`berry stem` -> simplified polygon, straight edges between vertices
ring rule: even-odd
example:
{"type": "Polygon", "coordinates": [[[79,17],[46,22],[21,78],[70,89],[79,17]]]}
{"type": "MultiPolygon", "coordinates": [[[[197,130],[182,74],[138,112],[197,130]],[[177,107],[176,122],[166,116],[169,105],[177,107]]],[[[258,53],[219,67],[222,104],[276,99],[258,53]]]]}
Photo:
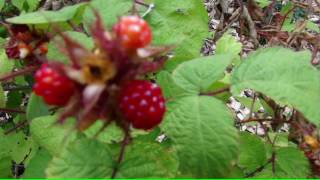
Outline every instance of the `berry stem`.
{"type": "Polygon", "coordinates": [[[12,86],[4,87],[3,90],[6,91],[17,91],[24,90],[28,90],[32,88],[30,85],[27,85],[23,86],[12,86]]]}
{"type": "Polygon", "coordinates": [[[12,128],[8,130],[5,132],[4,131],[4,135],[7,135],[13,132],[14,131],[19,129],[23,127],[29,123],[27,120],[24,121],[16,125],[12,128]]]}
{"type": "Polygon", "coordinates": [[[119,169],[119,166],[124,157],[124,154],[126,146],[129,144],[130,138],[130,133],[128,128],[126,131],[125,129],[125,134],[124,138],[121,143],[120,153],[119,154],[116,166],[114,167],[111,177],[111,179],[114,179],[119,169]]]}
{"type": "Polygon", "coordinates": [[[5,81],[13,78],[17,76],[24,75],[35,71],[38,67],[39,66],[30,66],[22,69],[20,69],[17,71],[2,75],[1,77],[0,75],[0,81],[5,81]]]}

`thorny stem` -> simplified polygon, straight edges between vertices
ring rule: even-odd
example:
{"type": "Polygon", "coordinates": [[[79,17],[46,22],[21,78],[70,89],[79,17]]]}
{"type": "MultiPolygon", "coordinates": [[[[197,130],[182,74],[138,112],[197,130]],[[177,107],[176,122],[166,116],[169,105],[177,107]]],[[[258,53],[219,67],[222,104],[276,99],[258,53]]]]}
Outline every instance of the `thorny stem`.
{"type": "Polygon", "coordinates": [[[129,129],[127,130],[125,130],[125,135],[123,141],[121,142],[121,146],[119,155],[117,161],[117,163],[113,170],[111,177],[111,179],[114,179],[115,178],[117,173],[119,169],[119,166],[124,157],[124,154],[126,146],[129,144],[130,138],[130,133],[129,129]]]}
{"type": "Polygon", "coordinates": [[[25,111],[17,109],[2,108],[0,108],[0,112],[15,113],[20,113],[22,114],[27,113],[25,111]]]}
{"type": "Polygon", "coordinates": [[[23,69],[19,69],[18,71],[13,72],[0,76],[0,81],[5,81],[13,78],[17,76],[24,75],[30,73],[34,71],[39,67],[37,66],[30,66],[23,69]]]}
{"type": "Polygon", "coordinates": [[[220,94],[225,92],[230,91],[230,87],[226,87],[226,88],[219,89],[213,92],[207,93],[202,93],[199,95],[213,96],[220,94]]]}

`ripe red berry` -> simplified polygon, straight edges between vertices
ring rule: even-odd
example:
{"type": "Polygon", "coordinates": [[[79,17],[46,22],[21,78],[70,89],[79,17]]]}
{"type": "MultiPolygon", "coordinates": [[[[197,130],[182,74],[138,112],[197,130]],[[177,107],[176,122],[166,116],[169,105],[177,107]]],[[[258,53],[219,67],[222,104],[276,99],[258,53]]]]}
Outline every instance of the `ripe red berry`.
{"type": "Polygon", "coordinates": [[[73,82],[67,77],[63,75],[62,75],[55,69],[51,67],[47,64],[43,64],[40,68],[40,69],[36,71],[35,76],[35,83],[33,87],[33,91],[38,95],[43,97],[44,101],[49,105],[56,105],[61,106],[65,105],[73,94],[75,90],[75,86],[73,82]]]}
{"type": "Polygon", "coordinates": [[[126,121],[130,122],[134,128],[147,130],[151,129],[157,125],[162,121],[165,111],[165,100],[162,94],[160,87],[148,81],[140,80],[134,80],[124,85],[121,90],[119,98],[119,102],[120,110],[122,114],[126,121]]]}
{"type": "Polygon", "coordinates": [[[121,18],[119,22],[114,25],[113,30],[114,32],[120,40],[123,46],[128,49],[132,49],[141,48],[147,45],[151,42],[152,37],[152,33],[151,30],[148,25],[144,20],[137,16],[125,16],[121,18]]]}

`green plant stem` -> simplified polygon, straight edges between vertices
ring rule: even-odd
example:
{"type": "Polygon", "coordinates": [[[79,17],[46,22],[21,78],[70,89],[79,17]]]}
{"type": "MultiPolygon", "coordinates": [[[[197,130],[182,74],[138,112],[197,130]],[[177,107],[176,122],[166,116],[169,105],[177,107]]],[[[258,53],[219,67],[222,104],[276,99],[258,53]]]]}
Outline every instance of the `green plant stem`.
{"type": "Polygon", "coordinates": [[[111,179],[114,179],[115,178],[117,173],[119,169],[119,166],[124,157],[124,154],[126,146],[129,144],[130,138],[130,133],[128,129],[127,131],[126,129],[125,134],[123,141],[121,142],[121,146],[119,154],[117,161],[117,163],[113,170],[111,177],[111,179]]]}

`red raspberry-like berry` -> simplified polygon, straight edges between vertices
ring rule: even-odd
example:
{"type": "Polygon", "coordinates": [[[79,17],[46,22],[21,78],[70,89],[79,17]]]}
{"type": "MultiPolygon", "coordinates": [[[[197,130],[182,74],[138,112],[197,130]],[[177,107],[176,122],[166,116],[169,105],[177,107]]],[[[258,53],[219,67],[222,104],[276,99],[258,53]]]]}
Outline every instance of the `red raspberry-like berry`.
{"type": "Polygon", "coordinates": [[[63,75],[62,75],[55,69],[51,67],[47,64],[42,64],[42,65],[39,70],[37,70],[34,77],[35,77],[35,83],[33,87],[33,91],[38,95],[43,97],[44,101],[49,105],[54,105],[61,106],[66,105],[70,98],[73,94],[75,90],[75,86],[73,82],[67,77],[63,75]]]}
{"type": "Polygon", "coordinates": [[[151,42],[152,37],[152,33],[151,30],[148,25],[144,20],[137,16],[125,16],[121,18],[120,17],[120,21],[114,25],[113,30],[117,36],[120,40],[123,46],[128,49],[134,49],[141,48],[147,45],[151,42]]]}
{"type": "Polygon", "coordinates": [[[123,86],[120,92],[119,101],[120,110],[122,114],[126,121],[130,122],[134,128],[147,130],[151,129],[157,125],[162,121],[165,111],[165,100],[162,94],[162,92],[159,86],[148,81],[140,80],[133,80],[123,86]]]}

